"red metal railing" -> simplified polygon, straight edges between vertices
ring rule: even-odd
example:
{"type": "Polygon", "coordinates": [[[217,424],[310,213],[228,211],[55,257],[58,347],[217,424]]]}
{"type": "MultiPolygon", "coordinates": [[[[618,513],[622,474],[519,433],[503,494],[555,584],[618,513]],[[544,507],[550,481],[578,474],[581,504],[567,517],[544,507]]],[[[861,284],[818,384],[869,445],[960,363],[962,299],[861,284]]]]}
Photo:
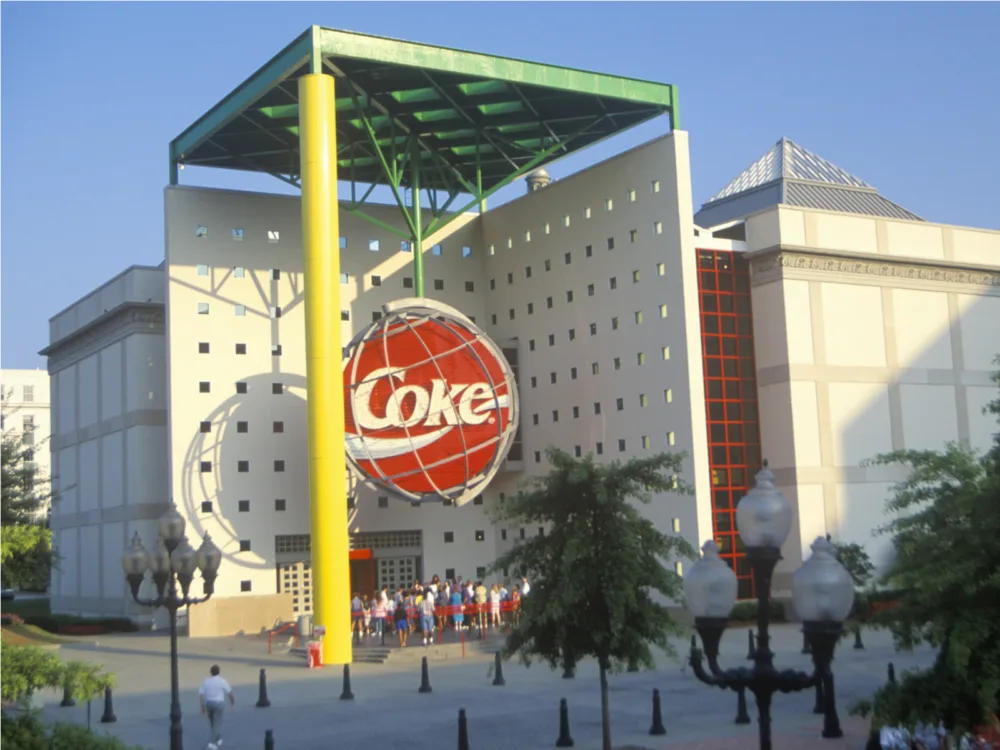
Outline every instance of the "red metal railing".
{"type": "Polygon", "coordinates": [[[272,654],[272,637],[290,629],[294,629],[295,648],[299,649],[299,631],[297,622],[292,622],[281,626],[273,630],[268,631],[268,654],[272,654]]]}

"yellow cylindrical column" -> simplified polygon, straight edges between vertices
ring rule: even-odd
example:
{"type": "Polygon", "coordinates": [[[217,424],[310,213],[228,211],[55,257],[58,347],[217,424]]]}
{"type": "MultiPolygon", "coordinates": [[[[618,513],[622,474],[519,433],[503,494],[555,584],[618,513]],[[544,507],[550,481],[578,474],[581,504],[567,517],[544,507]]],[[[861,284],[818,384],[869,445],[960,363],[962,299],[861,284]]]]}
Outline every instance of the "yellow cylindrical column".
{"type": "Polygon", "coordinates": [[[311,530],[313,625],[326,627],[326,635],[322,638],[324,664],[349,664],[352,660],[350,620],[350,580],[342,357],[340,309],[340,276],[335,93],[334,78],[324,74],[307,74],[298,79],[301,170],[302,237],[304,257],[308,419],[309,483],[311,530]]]}

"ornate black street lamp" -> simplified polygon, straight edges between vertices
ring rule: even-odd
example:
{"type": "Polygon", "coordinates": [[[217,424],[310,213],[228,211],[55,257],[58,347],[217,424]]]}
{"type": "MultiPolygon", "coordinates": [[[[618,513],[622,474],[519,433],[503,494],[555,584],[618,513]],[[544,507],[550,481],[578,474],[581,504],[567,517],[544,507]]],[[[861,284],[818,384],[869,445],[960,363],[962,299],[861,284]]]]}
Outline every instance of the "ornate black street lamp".
{"type": "Polygon", "coordinates": [[[123,556],[122,563],[133,598],[139,605],[168,608],[170,624],[171,707],[170,712],[170,750],[183,750],[183,735],[179,694],[177,643],[177,612],[180,608],[206,601],[212,596],[222,554],[206,533],[202,544],[196,552],[184,537],[185,521],[174,507],[159,520],[159,534],[155,552],[151,556],[144,548],[137,532],[134,536],[130,548],[123,556]],[[143,598],[138,594],[147,572],[151,572],[157,595],[151,598],[143,598]],[[204,597],[189,596],[191,584],[196,570],[200,570],[204,583],[204,597]],[[176,585],[180,584],[180,595],[176,585]]]}
{"type": "Polygon", "coordinates": [[[773,473],[765,466],[756,476],[756,486],[740,501],[736,511],[736,523],[745,546],[757,593],[758,609],[757,647],[753,667],[722,670],[718,664],[719,645],[737,596],[737,579],[731,568],[718,557],[719,549],[713,540],[703,545],[704,555],[690,570],[685,579],[685,595],[704,648],[709,670],[703,669],[701,649],[692,649],[690,663],[697,678],[706,684],[735,691],[748,690],[754,694],[758,708],[760,750],[771,750],[771,699],[775,692],[798,692],[814,686],[821,680],[824,688],[824,737],[842,737],[836,714],[830,665],[835,647],[854,599],[854,588],[849,573],[837,562],[833,546],[821,536],[812,544],[813,554],[793,576],[793,600],[811,648],[815,670],[812,675],[793,670],[779,671],[774,667],[769,635],[771,582],[774,569],[781,557],[780,549],[791,529],[792,511],[790,504],[773,485],[773,473]]]}

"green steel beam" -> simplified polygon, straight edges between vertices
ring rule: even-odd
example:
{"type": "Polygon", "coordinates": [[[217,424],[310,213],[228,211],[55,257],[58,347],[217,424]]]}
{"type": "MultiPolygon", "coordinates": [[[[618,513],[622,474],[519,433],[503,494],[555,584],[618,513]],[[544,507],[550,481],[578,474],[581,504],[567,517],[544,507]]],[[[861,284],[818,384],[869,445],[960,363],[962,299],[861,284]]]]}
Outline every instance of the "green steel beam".
{"type": "Polygon", "coordinates": [[[412,240],[411,233],[403,231],[383,221],[364,213],[360,208],[354,208],[342,206],[342,209],[394,235],[406,240],[412,240]]]}
{"type": "Polygon", "coordinates": [[[671,93],[671,103],[669,113],[671,131],[679,130],[680,128],[678,97],[678,88],[676,84],[670,85],[671,93]]]}
{"type": "MultiPolygon", "coordinates": [[[[423,252],[423,232],[421,212],[421,189],[420,185],[421,171],[421,163],[418,155],[414,154],[415,158],[411,158],[412,171],[411,184],[412,206],[412,221],[408,215],[413,231],[412,247],[414,276],[414,289],[416,297],[420,298],[424,296],[423,252]]],[[[411,142],[411,147],[415,152],[420,146],[415,137],[411,142]]]]}

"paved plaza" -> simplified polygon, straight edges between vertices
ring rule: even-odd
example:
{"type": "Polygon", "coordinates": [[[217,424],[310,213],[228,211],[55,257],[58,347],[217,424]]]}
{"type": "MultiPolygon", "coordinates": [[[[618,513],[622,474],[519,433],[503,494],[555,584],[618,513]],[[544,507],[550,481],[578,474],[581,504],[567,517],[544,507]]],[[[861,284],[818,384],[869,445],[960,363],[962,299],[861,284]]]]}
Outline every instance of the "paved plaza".
{"type": "MultiPolygon", "coordinates": [[[[237,705],[225,713],[225,748],[263,748],[265,730],[273,729],[276,750],[439,750],[457,747],[457,711],[467,710],[470,750],[529,750],[553,747],[558,733],[559,698],[568,699],[571,731],[577,749],[600,748],[600,698],[596,664],[589,661],[579,666],[576,679],[566,680],[543,665],[504,664],[505,687],[494,687],[489,672],[493,662],[485,648],[469,645],[464,661],[454,646],[429,650],[431,694],[419,694],[421,645],[409,648],[406,655],[394,654],[386,664],[356,664],[351,668],[354,701],[340,701],[342,667],[306,670],[303,659],[286,653],[269,656],[265,639],[237,637],[181,641],[180,672],[186,750],[200,750],[208,743],[207,722],[199,713],[197,689],[212,663],[218,663],[236,691],[237,705]],[[259,669],[267,668],[270,708],[256,709],[259,669]]],[[[757,744],[756,708],[748,695],[752,725],[735,726],[736,695],[700,684],[692,674],[664,657],[656,670],[611,677],[612,736],[616,748],[752,750],[757,744]],[[652,688],[659,688],[667,736],[650,738],[652,688]]],[[[150,750],[166,750],[169,702],[169,641],[165,633],[110,636],[62,646],[62,658],[98,661],[118,676],[113,705],[119,721],[110,725],[97,724],[103,707],[98,700],[92,706],[94,726],[150,750]]],[[[838,704],[846,736],[843,740],[819,740],[822,717],[812,715],[813,692],[775,696],[773,704],[775,750],[821,747],[833,750],[863,748],[868,724],[847,716],[846,707],[857,698],[867,697],[885,680],[887,662],[893,661],[898,671],[929,664],[934,656],[928,648],[909,654],[896,654],[887,633],[865,632],[866,650],[856,651],[847,640],[838,650],[835,666],[838,704]]],[[[810,669],[809,657],[800,654],[801,636],[797,625],[775,626],[772,639],[778,668],[810,669]]],[[[748,666],[746,629],[731,631],[722,642],[721,666],[748,666]]],[[[46,716],[53,720],[86,722],[86,707],[58,708],[58,693],[43,694],[46,716]]]]}

